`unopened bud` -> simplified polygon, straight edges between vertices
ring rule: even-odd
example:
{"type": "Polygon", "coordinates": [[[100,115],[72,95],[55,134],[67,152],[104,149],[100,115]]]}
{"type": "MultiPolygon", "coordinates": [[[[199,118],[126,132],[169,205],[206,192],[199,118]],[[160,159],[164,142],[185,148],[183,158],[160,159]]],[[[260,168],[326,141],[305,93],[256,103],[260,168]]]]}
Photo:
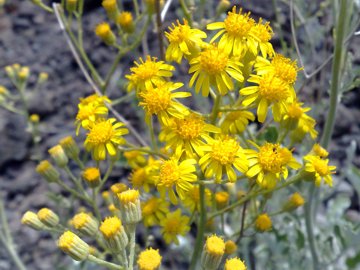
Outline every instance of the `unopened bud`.
{"type": "Polygon", "coordinates": [[[65,167],[68,163],[68,158],[65,153],[61,145],[56,145],[48,150],[49,153],[55,162],[57,166],[61,168],[65,167]]]}
{"type": "Polygon", "coordinates": [[[58,172],[52,165],[49,161],[45,160],[44,160],[40,162],[36,168],[36,172],[38,173],[43,177],[49,182],[55,182],[60,180],[59,176],[61,175],[58,172]]]}
{"type": "Polygon", "coordinates": [[[70,231],[65,231],[60,237],[58,241],[58,245],[61,250],[70,256],[75,260],[78,261],[82,261],[86,260],[89,255],[90,250],[89,245],[80,238],[77,235],[70,231]]]}
{"type": "Polygon", "coordinates": [[[77,159],[80,152],[79,148],[74,140],[71,136],[67,136],[60,140],[59,143],[65,152],[67,156],[73,159],[77,159]]]}
{"type": "Polygon", "coordinates": [[[50,227],[54,227],[58,225],[59,221],[59,217],[51,210],[47,208],[42,208],[42,209],[38,211],[37,215],[40,221],[46,225],[50,227]]]}
{"type": "Polygon", "coordinates": [[[122,250],[125,249],[128,243],[128,238],[120,219],[118,217],[114,216],[115,217],[109,217],[104,220],[99,228],[104,238],[108,245],[112,250],[117,252],[122,250]]]}
{"type": "Polygon", "coordinates": [[[36,230],[41,230],[45,228],[45,225],[41,222],[36,214],[37,213],[35,213],[31,211],[27,211],[23,216],[21,220],[21,223],[30,227],[36,230]]]}
{"type": "Polygon", "coordinates": [[[139,191],[132,189],[125,191],[118,194],[117,195],[120,202],[120,210],[122,217],[123,221],[127,224],[133,224],[138,223],[141,219],[142,218],[140,201],[139,196],[139,191]]]}
{"type": "Polygon", "coordinates": [[[95,31],[96,35],[101,38],[102,41],[106,44],[110,46],[114,45],[116,42],[116,37],[112,31],[109,24],[104,22],[96,26],[95,31]]]}
{"type": "Polygon", "coordinates": [[[218,269],[225,251],[225,244],[222,238],[219,237],[215,235],[211,235],[213,236],[208,237],[203,248],[203,250],[201,258],[201,265],[203,269],[212,270],[218,269]]]}
{"type": "Polygon", "coordinates": [[[90,187],[94,188],[98,186],[100,183],[100,172],[98,168],[94,167],[88,167],[90,168],[86,168],[82,173],[82,177],[90,187]]]}
{"type": "Polygon", "coordinates": [[[117,20],[117,22],[120,26],[124,32],[129,33],[133,33],[133,32],[135,28],[132,15],[130,12],[122,12],[118,15],[117,20]]]}
{"type": "Polygon", "coordinates": [[[98,228],[99,224],[97,220],[92,216],[86,213],[82,212],[74,216],[71,221],[73,227],[82,233],[87,236],[95,236],[98,232],[98,228]]]}
{"type": "Polygon", "coordinates": [[[66,0],[66,7],[67,11],[71,13],[75,11],[76,11],[77,7],[77,2],[79,1],[75,0],[66,0]]]}

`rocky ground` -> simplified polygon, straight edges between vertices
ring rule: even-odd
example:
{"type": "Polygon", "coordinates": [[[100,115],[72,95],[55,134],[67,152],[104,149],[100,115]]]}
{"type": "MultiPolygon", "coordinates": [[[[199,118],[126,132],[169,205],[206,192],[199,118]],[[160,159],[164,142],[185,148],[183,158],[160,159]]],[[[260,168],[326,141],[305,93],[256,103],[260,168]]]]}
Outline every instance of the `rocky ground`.
{"type": "MultiPolygon", "coordinates": [[[[47,149],[57,143],[59,139],[67,135],[74,134],[73,120],[76,113],[76,106],[80,97],[91,93],[91,89],[85,81],[67,46],[54,16],[43,11],[32,5],[30,1],[10,0],[0,15],[0,84],[12,89],[2,68],[9,64],[18,63],[29,66],[33,74],[30,79],[30,86],[34,84],[38,73],[45,70],[49,75],[49,80],[43,88],[37,93],[29,93],[29,111],[40,115],[41,123],[40,128],[42,140],[40,152],[45,156],[47,149]]],[[[0,109],[0,194],[4,198],[7,215],[11,230],[20,255],[28,269],[53,269],[53,263],[59,259],[52,254],[59,254],[53,240],[48,234],[35,231],[25,227],[20,224],[21,215],[28,209],[35,211],[44,206],[49,206],[49,201],[46,195],[49,186],[33,171],[37,163],[30,158],[34,153],[31,141],[31,136],[26,131],[26,124],[23,117],[0,109]]],[[[357,143],[357,150],[354,163],[360,167],[360,108],[360,95],[359,88],[345,94],[343,105],[340,106],[332,146],[332,157],[336,159],[338,164],[342,164],[346,156],[346,149],[354,139],[357,143]]],[[[88,1],[89,5],[85,18],[85,48],[90,54],[92,60],[102,73],[106,70],[115,52],[109,52],[95,37],[92,30],[95,24],[100,22],[99,16],[103,16],[100,10],[96,7],[95,1],[88,1]]],[[[274,15],[272,7],[268,7],[246,3],[249,9],[253,11],[257,16],[273,19],[274,15]]],[[[0,269],[15,269],[5,250],[0,247],[0,269]]],[[[128,109],[120,112],[128,119],[133,119],[136,126],[136,116],[128,109]]],[[[354,62],[359,64],[360,54],[359,48],[353,46],[354,62]]],[[[127,59],[118,70],[118,74],[122,74],[124,68],[134,59],[127,59]]],[[[311,96],[312,85],[305,88],[305,95],[311,96]]],[[[354,198],[353,209],[360,210],[354,198]]],[[[110,95],[119,96],[114,87],[110,95]]],[[[288,19],[285,15],[283,19],[286,28],[288,19]]],[[[321,126],[324,121],[322,116],[318,119],[321,126]]],[[[359,195],[354,192],[354,197],[359,195]]],[[[330,79],[325,76],[325,80],[330,79]]]]}

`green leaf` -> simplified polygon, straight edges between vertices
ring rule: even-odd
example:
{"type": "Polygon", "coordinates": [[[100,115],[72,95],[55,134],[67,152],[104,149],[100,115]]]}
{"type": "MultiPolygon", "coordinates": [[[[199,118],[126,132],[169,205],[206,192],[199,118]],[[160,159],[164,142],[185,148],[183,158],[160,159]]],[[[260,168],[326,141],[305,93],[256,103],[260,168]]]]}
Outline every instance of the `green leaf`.
{"type": "Polygon", "coordinates": [[[360,262],[360,252],[358,252],[354,257],[350,257],[346,259],[346,265],[351,269],[355,269],[360,262]]]}
{"type": "Polygon", "coordinates": [[[271,143],[276,143],[276,142],[278,138],[278,131],[276,127],[272,126],[270,126],[265,132],[264,136],[265,140],[271,143]]]}
{"type": "Polygon", "coordinates": [[[347,246],[346,241],[342,233],[341,229],[339,225],[335,225],[334,228],[334,232],[338,239],[340,239],[340,241],[343,247],[346,247],[347,246]]]}
{"type": "Polygon", "coordinates": [[[302,231],[298,229],[295,231],[297,231],[297,235],[296,244],[298,248],[299,249],[300,249],[304,248],[305,242],[305,237],[302,231]]]}

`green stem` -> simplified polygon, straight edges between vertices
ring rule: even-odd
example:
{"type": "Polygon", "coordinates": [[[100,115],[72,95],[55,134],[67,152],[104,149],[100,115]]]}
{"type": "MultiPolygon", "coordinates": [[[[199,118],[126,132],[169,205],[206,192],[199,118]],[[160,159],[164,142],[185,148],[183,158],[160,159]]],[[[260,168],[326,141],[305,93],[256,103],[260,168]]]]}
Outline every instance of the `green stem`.
{"type": "Polygon", "coordinates": [[[200,257],[204,240],[204,236],[205,226],[207,218],[206,219],[205,198],[205,186],[203,185],[199,185],[200,199],[200,220],[197,229],[197,235],[195,245],[190,264],[189,270],[193,270],[197,269],[197,264],[198,260],[200,257]]]}
{"type": "Polygon", "coordinates": [[[108,267],[106,268],[117,270],[123,270],[124,268],[119,265],[105,261],[96,257],[92,255],[89,255],[88,258],[88,260],[97,264],[101,266],[108,267]]]}
{"type": "Polygon", "coordinates": [[[102,221],[101,215],[99,209],[98,205],[97,204],[97,194],[98,196],[97,190],[98,189],[94,188],[92,190],[92,205],[96,216],[99,221],[102,221]]]}
{"type": "Polygon", "coordinates": [[[87,197],[81,194],[68,186],[60,180],[61,181],[57,181],[56,183],[65,190],[72,194],[74,196],[90,204],[91,204],[91,200],[87,197]]]}
{"type": "Polygon", "coordinates": [[[154,152],[158,152],[158,147],[155,135],[154,127],[153,122],[153,117],[151,117],[149,123],[149,129],[151,140],[152,145],[154,150],[156,151],[154,152]]]}
{"type": "Polygon", "coordinates": [[[192,27],[192,19],[191,14],[188,9],[186,5],[185,0],[179,0],[182,10],[184,14],[184,16],[188,22],[189,26],[192,27]]]}
{"type": "Polygon", "coordinates": [[[136,235],[136,224],[132,224],[128,226],[129,230],[130,239],[129,248],[130,249],[129,256],[129,260],[128,258],[129,263],[128,268],[129,270],[133,270],[134,258],[135,253],[136,235]]]}
{"type": "Polygon", "coordinates": [[[211,119],[210,119],[212,124],[216,124],[216,120],[218,116],[220,106],[221,102],[221,97],[220,95],[216,95],[214,103],[213,108],[211,115],[211,119]]]}
{"type": "Polygon", "coordinates": [[[305,225],[308,238],[311,255],[312,258],[313,268],[315,270],[319,269],[319,262],[316,248],[316,244],[313,229],[313,207],[312,207],[314,199],[316,189],[314,185],[310,185],[309,188],[308,194],[308,198],[307,202],[305,206],[305,225]]]}
{"type": "Polygon", "coordinates": [[[121,59],[124,55],[122,51],[120,49],[114,60],[112,66],[111,66],[109,71],[105,79],[105,81],[101,88],[102,92],[102,94],[105,94],[110,81],[115,70],[121,59]]]}

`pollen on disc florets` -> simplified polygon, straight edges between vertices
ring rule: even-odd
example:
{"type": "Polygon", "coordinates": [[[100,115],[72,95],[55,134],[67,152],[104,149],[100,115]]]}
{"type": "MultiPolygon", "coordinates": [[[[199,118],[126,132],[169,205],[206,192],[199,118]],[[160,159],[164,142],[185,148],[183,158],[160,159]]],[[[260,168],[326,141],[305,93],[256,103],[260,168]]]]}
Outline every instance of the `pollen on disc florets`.
{"type": "Polygon", "coordinates": [[[202,118],[195,115],[191,115],[190,117],[183,119],[176,120],[177,129],[176,130],[180,137],[184,139],[193,139],[199,137],[199,136],[203,129],[204,125],[204,121],[202,118]]]}
{"type": "Polygon", "coordinates": [[[147,109],[150,114],[156,114],[167,109],[169,106],[171,102],[171,93],[166,86],[165,84],[162,88],[162,86],[158,86],[157,88],[150,88],[148,89],[144,92],[140,94],[143,99],[143,103],[145,103],[147,109]]]}
{"type": "Polygon", "coordinates": [[[99,144],[104,143],[111,140],[114,134],[112,123],[108,121],[102,121],[93,126],[93,127],[88,134],[88,139],[89,143],[94,144],[99,144]]]}
{"type": "Polygon", "coordinates": [[[263,77],[262,78],[259,83],[259,92],[260,96],[266,99],[271,102],[277,102],[285,100],[290,96],[290,94],[288,86],[285,82],[277,77],[276,77],[271,74],[268,74],[263,77]]]}
{"type": "Polygon", "coordinates": [[[190,28],[187,21],[185,19],[184,21],[184,25],[180,24],[180,23],[177,19],[177,25],[173,24],[173,28],[169,27],[170,31],[171,32],[167,32],[166,35],[169,40],[169,42],[179,43],[187,40],[190,36],[190,28]]]}
{"type": "Polygon", "coordinates": [[[215,75],[220,73],[226,69],[228,62],[229,59],[225,52],[221,49],[215,46],[212,46],[201,52],[200,59],[200,63],[201,69],[211,75],[215,75]]]}
{"type": "Polygon", "coordinates": [[[287,113],[290,118],[296,119],[300,119],[303,113],[303,109],[302,109],[300,104],[298,102],[294,102],[290,104],[288,104],[287,109],[287,113]]]}
{"type": "Polygon", "coordinates": [[[179,179],[181,174],[180,175],[179,167],[176,160],[167,160],[166,162],[165,160],[160,169],[160,173],[159,177],[162,185],[168,188],[172,187],[179,179]]]}
{"type": "Polygon", "coordinates": [[[239,10],[239,13],[236,13],[236,7],[234,7],[232,11],[233,12],[229,12],[227,17],[224,21],[226,31],[230,34],[228,35],[230,35],[238,37],[245,37],[255,25],[255,21],[251,18],[250,17],[250,12],[245,14],[240,14],[242,13],[242,9],[239,10]]]}
{"type": "Polygon", "coordinates": [[[236,140],[235,140],[231,138],[225,138],[227,139],[219,140],[215,141],[212,147],[211,157],[215,160],[219,162],[223,165],[227,165],[233,163],[236,157],[236,155],[240,147],[236,140]]]}
{"type": "Polygon", "coordinates": [[[292,84],[296,82],[297,77],[297,73],[299,69],[297,66],[297,62],[285,57],[284,56],[280,54],[276,54],[272,60],[270,64],[274,67],[275,75],[278,77],[289,84],[292,84]]]}
{"type": "Polygon", "coordinates": [[[279,144],[266,143],[266,144],[261,147],[260,148],[258,156],[260,166],[261,166],[263,170],[268,171],[274,173],[280,173],[282,169],[282,166],[288,162],[291,158],[291,153],[288,149],[281,148],[279,144]]]}

